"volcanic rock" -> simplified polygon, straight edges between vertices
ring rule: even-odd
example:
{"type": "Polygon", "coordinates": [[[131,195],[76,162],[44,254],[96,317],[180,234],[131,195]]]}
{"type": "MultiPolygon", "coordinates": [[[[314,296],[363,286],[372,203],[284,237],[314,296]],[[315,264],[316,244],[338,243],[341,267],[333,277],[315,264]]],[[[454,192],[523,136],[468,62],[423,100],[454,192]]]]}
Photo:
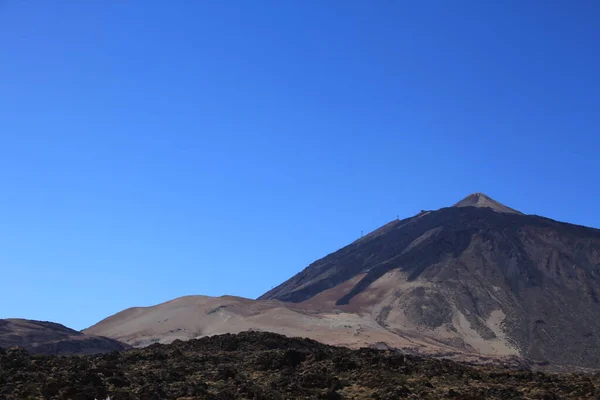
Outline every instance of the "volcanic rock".
{"type": "Polygon", "coordinates": [[[598,375],[556,375],[526,370],[513,370],[497,367],[471,366],[446,360],[425,359],[404,354],[400,352],[369,349],[354,350],[324,345],[315,341],[259,332],[246,332],[235,335],[228,334],[166,345],[155,344],[143,349],[80,357],[32,356],[23,351],[0,352],[0,398],[8,400],[19,399],[75,399],[82,400],[105,399],[110,396],[111,400],[166,399],[193,400],[244,399],[270,400],[289,399],[467,399],[481,400],[532,399],[596,399],[600,394],[600,381],[598,375]]]}

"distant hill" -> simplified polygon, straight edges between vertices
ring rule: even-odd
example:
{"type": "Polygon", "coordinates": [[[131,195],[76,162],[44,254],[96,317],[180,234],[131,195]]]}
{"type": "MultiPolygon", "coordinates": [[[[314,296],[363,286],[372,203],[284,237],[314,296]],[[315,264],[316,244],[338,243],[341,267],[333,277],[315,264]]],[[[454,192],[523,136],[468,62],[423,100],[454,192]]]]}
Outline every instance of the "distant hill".
{"type": "Polygon", "coordinates": [[[72,354],[85,354],[102,353],[117,350],[124,350],[131,347],[116,340],[98,336],[89,336],[56,323],[21,319],[0,319],[0,348],[7,348],[15,346],[23,347],[30,353],[63,355],[72,354]]]}

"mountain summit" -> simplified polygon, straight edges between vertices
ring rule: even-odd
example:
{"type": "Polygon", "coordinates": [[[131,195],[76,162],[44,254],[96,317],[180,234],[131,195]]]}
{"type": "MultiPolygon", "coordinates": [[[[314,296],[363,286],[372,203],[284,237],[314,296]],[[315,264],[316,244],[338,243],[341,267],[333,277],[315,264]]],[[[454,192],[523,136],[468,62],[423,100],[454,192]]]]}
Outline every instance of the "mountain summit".
{"type": "Polygon", "coordinates": [[[478,192],[469,195],[454,205],[453,207],[470,207],[489,208],[495,211],[507,213],[522,214],[522,213],[518,211],[504,205],[500,203],[483,193],[478,192]]]}

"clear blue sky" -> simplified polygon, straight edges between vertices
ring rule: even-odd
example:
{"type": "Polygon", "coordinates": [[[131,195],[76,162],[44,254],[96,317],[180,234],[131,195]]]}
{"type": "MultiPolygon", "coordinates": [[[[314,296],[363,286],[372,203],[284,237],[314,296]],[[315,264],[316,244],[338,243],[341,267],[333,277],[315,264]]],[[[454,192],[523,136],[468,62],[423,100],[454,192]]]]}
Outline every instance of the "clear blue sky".
{"type": "Polygon", "coordinates": [[[52,320],[80,329],[127,307],[154,304],[187,294],[258,296],[323,256],[396,217],[450,205],[473,191],[481,191],[514,208],[562,220],[600,228],[600,1],[169,1],[0,1],[0,316],[52,320]]]}

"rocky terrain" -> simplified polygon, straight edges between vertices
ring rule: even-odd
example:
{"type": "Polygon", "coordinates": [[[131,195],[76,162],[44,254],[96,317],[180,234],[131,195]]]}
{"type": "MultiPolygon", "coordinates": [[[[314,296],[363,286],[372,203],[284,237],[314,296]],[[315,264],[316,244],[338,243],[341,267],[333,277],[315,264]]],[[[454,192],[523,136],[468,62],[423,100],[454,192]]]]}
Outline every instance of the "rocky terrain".
{"type": "Polygon", "coordinates": [[[127,349],[131,346],[116,340],[100,336],[87,335],[53,322],[39,321],[20,319],[0,319],[0,347],[6,348],[14,346],[21,346],[31,353],[48,354],[86,354],[101,353],[127,349]]]}
{"type": "Polygon", "coordinates": [[[259,332],[247,332],[236,335],[227,334],[165,345],[155,344],[142,349],[96,355],[61,357],[29,354],[22,348],[0,349],[0,399],[71,399],[82,400],[105,399],[108,395],[112,400],[157,399],[374,399],[545,399],[596,399],[600,394],[600,375],[554,375],[537,372],[482,366],[475,367],[446,360],[426,359],[403,354],[399,351],[367,349],[352,350],[345,348],[328,346],[315,341],[259,332]]]}

